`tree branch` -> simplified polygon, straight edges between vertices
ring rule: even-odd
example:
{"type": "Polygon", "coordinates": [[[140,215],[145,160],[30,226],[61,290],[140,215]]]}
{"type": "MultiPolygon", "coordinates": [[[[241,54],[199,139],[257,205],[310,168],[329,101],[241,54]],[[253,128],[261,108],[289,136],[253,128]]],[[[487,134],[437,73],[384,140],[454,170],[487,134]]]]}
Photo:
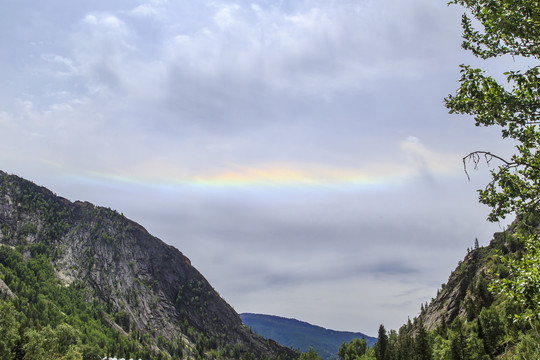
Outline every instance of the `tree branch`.
{"type": "Polygon", "coordinates": [[[482,154],[488,166],[493,159],[496,159],[504,163],[505,167],[509,168],[521,165],[514,162],[510,162],[499,156],[487,151],[474,151],[469,154],[462,159],[465,173],[470,182],[470,176],[467,169],[467,165],[466,161],[468,160],[474,162],[474,169],[477,170],[482,156],[482,154]]]}
{"type": "Polygon", "coordinates": [[[503,163],[505,169],[516,168],[520,166],[531,169],[535,169],[536,171],[540,171],[540,167],[529,164],[531,163],[509,161],[499,156],[487,151],[474,151],[469,154],[462,159],[463,161],[464,170],[470,182],[470,176],[467,169],[467,165],[466,161],[468,160],[474,162],[474,169],[477,170],[482,157],[484,158],[486,163],[489,167],[490,162],[494,159],[498,160],[503,163]]]}

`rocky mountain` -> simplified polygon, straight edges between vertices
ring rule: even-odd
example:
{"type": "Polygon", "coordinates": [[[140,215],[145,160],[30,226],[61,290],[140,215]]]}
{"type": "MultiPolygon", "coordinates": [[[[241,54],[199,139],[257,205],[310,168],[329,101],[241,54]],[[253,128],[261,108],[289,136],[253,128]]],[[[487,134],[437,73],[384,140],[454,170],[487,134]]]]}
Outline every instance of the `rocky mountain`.
{"type": "Polygon", "coordinates": [[[426,306],[422,306],[421,315],[424,324],[427,330],[433,330],[442,325],[448,326],[459,316],[465,319],[475,317],[485,307],[489,307],[495,298],[488,288],[490,280],[491,272],[504,274],[506,270],[497,258],[497,254],[516,257],[520,257],[522,245],[513,235],[518,223],[514,222],[506,231],[494,234],[494,237],[488,246],[484,247],[476,246],[468,251],[468,253],[451,274],[446,282],[438,292],[436,297],[426,306]]]}
{"type": "MultiPolygon", "coordinates": [[[[516,220],[505,231],[495,234],[488,247],[480,247],[477,242],[451,274],[431,302],[422,305],[419,315],[400,327],[398,331],[391,330],[388,334],[383,325],[379,328],[378,341],[362,359],[386,358],[391,359],[535,359],[540,358],[540,336],[537,319],[531,318],[521,321],[514,316],[523,310],[523,305],[495,291],[491,286],[497,278],[512,281],[512,272],[509,262],[519,260],[525,252],[524,245],[516,235],[523,224],[516,220]]],[[[538,227],[539,221],[530,215],[526,230],[531,231],[531,223],[538,227]]]]}
{"type": "MultiPolygon", "coordinates": [[[[60,285],[71,288],[75,284],[83,291],[89,303],[97,301],[104,310],[102,315],[107,325],[123,338],[134,339],[155,354],[164,354],[166,358],[185,358],[206,357],[233,358],[246,357],[291,359],[297,356],[295,352],[257,335],[244,325],[239,315],[220,296],[180,251],[148,233],[143,227],[113,210],[78,201],[72,202],[26,180],[0,171],[0,244],[15,249],[27,259],[41,253],[49,260],[60,285]]],[[[0,279],[2,294],[16,298],[19,294],[0,279]]]]}
{"type": "Polygon", "coordinates": [[[245,324],[249,326],[257,333],[269,339],[273,339],[282,345],[305,352],[311,347],[324,359],[338,359],[338,349],[344,342],[348,342],[354,339],[360,339],[365,338],[368,346],[372,346],[377,339],[358,332],[349,332],[332,330],[297,320],[275,316],[259,314],[244,313],[240,315],[245,324]]]}

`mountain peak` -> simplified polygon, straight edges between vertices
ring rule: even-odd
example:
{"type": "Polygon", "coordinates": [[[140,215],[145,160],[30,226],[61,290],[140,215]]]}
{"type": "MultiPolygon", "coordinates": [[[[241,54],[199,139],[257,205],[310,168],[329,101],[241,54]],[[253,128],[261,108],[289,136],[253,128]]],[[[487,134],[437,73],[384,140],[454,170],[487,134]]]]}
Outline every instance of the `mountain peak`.
{"type": "Polygon", "coordinates": [[[180,251],[148,233],[144,227],[113,210],[82,201],[71,202],[54,194],[49,190],[14,175],[10,175],[0,171],[0,244],[16,247],[29,256],[36,253],[44,254],[51,262],[57,277],[66,285],[78,283],[88,295],[90,301],[99,301],[107,311],[106,322],[125,336],[139,336],[145,334],[141,341],[142,345],[174,356],[174,348],[180,346],[195,349],[195,344],[201,336],[212,341],[212,347],[223,352],[223,358],[234,357],[231,350],[235,345],[237,353],[250,353],[256,356],[291,358],[295,356],[294,352],[257,336],[244,326],[240,317],[219,295],[202,275],[180,251]]]}

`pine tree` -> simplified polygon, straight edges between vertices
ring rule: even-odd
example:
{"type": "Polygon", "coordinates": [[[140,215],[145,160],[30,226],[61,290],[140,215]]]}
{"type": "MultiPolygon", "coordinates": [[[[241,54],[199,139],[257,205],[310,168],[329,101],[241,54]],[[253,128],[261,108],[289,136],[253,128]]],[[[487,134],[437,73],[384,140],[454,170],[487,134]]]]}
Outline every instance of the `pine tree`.
{"type": "Polygon", "coordinates": [[[481,334],[479,330],[479,335],[483,340],[485,352],[489,355],[494,354],[498,344],[500,340],[504,337],[505,333],[505,325],[500,316],[497,310],[493,305],[489,308],[483,308],[479,316],[479,327],[481,327],[481,334]]]}
{"type": "Polygon", "coordinates": [[[460,317],[456,317],[451,327],[451,331],[449,331],[450,344],[451,348],[452,360],[468,360],[468,348],[466,339],[465,330],[463,327],[463,322],[460,317]]]}
{"type": "Polygon", "coordinates": [[[375,356],[377,360],[388,360],[388,338],[384,325],[381,324],[378,331],[378,335],[377,342],[375,345],[375,356]]]}
{"type": "Polygon", "coordinates": [[[13,305],[10,301],[0,301],[0,359],[8,359],[10,355],[12,350],[15,346],[17,341],[19,338],[18,329],[18,325],[16,321],[16,311],[13,305]]]}
{"type": "Polygon", "coordinates": [[[415,346],[415,360],[432,360],[432,349],[428,333],[425,328],[422,318],[420,318],[417,335],[416,335],[414,344],[415,346]]]}

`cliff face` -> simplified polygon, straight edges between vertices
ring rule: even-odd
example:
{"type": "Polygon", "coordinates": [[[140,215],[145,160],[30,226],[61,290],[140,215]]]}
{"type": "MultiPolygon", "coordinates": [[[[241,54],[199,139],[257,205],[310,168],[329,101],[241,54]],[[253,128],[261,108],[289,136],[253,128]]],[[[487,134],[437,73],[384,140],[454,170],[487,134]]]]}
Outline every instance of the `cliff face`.
{"type": "MultiPolygon", "coordinates": [[[[149,234],[143,227],[112,210],[95,206],[86,202],[71,202],[55,195],[48,190],[15,176],[0,172],[0,244],[24,248],[36,247],[47,253],[51,259],[58,278],[67,285],[73,282],[81,282],[91,298],[98,299],[109,310],[111,326],[126,334],[145,334],[151,347],[165,351],[163,338],[168,343],[183,343],[186,347],[193,346],[201,335],[213,341],[218,349],[236,346],[237,351],[251,353],[259,357],[286,358],[295,357],[294,352],[257,336],[244,326],[240,317],[219,295],[181,252],[149,234]]],[[[31,256],[28,249],[24,255],[31,256]]]]}
{"type": "Polygon", "coordinates": [[[480,251],[474,250],[465,257],[465,258],[452,273],[447,282],[434,300],[429,305],[426,309],[423,318],[424,324],[428,330],[433,330],[443,323],[448,325],[459,315],[464,315],[466,309],[463,305],[465,300],[470,294],[468,291],[475,282],[478,275],[479,268],[482,266],[481,261],[480,251]]]}
{"type": "Polygon", "coordinates": [[[499,262],[496,254],[517,254],[522,250],[522,246],[513,235],[514,231],[518,224],[514,222],[506,231],[495,234],[493,239],[487,247],[479,247],[471,250],[459,264],[449,277],[448,282],[442,286],[437,295],[423,311],[421,315],[424,324],[428,330],[433,330],[442,325],[449,325],[458,315],[465,319],[473,317],[479,313],[482,307],[488,307],[494,300],[494,296],[488,289],[490,271],[501,272],[497,267],[499,262]]]}

